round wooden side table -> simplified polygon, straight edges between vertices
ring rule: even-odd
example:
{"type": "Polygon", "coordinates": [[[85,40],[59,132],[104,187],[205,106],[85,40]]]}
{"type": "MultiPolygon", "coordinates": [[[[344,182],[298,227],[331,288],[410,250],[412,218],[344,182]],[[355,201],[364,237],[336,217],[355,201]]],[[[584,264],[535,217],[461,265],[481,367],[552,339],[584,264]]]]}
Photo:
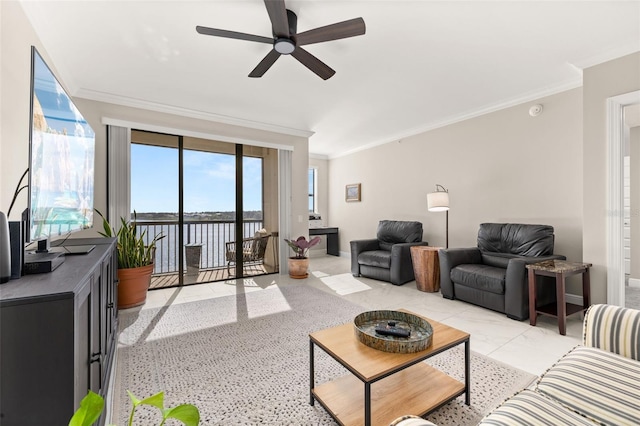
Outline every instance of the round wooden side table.
{"type": "Polygon", "coordinates": [[[438,251],[443,247],[421,246],[412,246],[410,248],[417,289],[426,292],[438,292],[440,289],[440,273],[438,251]]]}

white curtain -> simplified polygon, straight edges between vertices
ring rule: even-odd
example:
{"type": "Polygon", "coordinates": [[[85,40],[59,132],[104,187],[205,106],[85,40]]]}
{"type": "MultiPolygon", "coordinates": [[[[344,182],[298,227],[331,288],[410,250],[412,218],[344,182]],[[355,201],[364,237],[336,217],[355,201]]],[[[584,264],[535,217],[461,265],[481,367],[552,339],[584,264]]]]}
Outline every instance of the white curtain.
{"type": "MultiPolygon", "coordinates": [[[[292,194],[292,151],[279,149],[279,209],[280,213],[279,218],[279,243],[283,242],[284,238],[291,239],[291,216],[292,194]]],[[[280,274],[288,274],[288,246],[281,244],[277,244],[280,248],[279,258],[280,274]]]]}
{"type": "Polygon", "coordinates": [[[107,125],[107,133],[108,183],[108,190],[107,211],[106,213],[111,224],[118,230],[121,217],[128,221],[131,213],[130,204],[130,156],[131,134],[130,128],[107,125]]]}

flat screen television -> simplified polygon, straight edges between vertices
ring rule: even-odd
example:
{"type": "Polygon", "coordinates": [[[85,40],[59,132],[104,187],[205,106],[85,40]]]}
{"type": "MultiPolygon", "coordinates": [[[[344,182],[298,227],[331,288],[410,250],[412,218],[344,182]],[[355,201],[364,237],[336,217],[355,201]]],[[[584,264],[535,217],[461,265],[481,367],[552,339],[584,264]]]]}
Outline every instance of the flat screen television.
{"type": "Polygon", "coordinates": [[[29,176],[28,240],[43,242],[39,247],[47,247],[51,238],[90,228],[93,224],[94,200],[94,177],[95,133],[34,46],[31,46],[31,82],[29,176]]]}

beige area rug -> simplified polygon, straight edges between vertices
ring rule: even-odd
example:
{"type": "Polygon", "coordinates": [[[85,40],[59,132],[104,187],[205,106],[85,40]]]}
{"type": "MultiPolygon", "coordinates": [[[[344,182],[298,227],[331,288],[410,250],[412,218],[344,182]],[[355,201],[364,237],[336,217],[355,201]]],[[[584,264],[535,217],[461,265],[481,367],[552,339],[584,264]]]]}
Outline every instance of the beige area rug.
{"type": "MultiPolygon", "coordinates": [[[[127,424],[130,407],[126,389],[142,398],[164,390],[167,407],[187,402],[199,407],[202,425],[334,425],[334,421],[319,404],[309,406],[309,333],[318,330],[352,321],[353,317],[363,311],[361,307],[330,294],[301,284],[297,286],[275,288],[137,312],[121,311],[119,343],[112,423],[119,425],[127,424]]],[[[471,406],[464,405],[464,395],[426,417],[440,425],[475,425],[482,417],[506,398],[531,383],[534,376],[472,352],[471,370],[472,376],[471,406]]],[[[463,351],[461,346],[432,358],[428,362],[460,380],[463,376],[463,351]]],[[[347,373],[344,369],[320,349],[316,349],[316,383],[321,383],[347,373]]],[[[160,424],[156,411],[144,409],[135,414],[134,425],[160,424]]]]}

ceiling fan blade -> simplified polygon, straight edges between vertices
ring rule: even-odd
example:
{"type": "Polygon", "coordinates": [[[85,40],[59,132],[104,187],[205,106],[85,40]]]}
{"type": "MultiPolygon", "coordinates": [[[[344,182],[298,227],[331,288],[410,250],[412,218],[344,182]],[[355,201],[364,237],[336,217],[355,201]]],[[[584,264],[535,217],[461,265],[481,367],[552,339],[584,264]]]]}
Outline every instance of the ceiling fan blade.
{"type": "Polygon", "coordinates": [[[271,38],[232,31],[231,31],[200,26],[196,26],[196,31],[201,34],[228,38],[235,39],[266,43],[273,44],[274,40],[271,38]]]}
{"type": "Polygon", "coordinates": [[[258,65],[254,68],[248,76],[254,78],[262,77],[265,73],[275,62],[281,55],[274,49],[268,53],[258,65]]]}
{"type": "Polygon", "coordinates": [[[273,32],[276,37],[289,37],[289,25],[284,0],[264,0],[267,11],[272,24],[273,32]]]}
{"type": "Polygon", "coordinates": [[[324,80],[326,80],[334,75],[335,71],[328,66],[317,58],[305,50],[300,47],[296,47],[296,49],[290,54],[294,57],[305,66],[324,80]]]}
{"type": "Polygon", "coordinates": [[[297,34],[295,38],[298,46],[346,38],[365,34],[366,27],[363,18],[356,18],[349,20],[317,28],[297,34]]]}

